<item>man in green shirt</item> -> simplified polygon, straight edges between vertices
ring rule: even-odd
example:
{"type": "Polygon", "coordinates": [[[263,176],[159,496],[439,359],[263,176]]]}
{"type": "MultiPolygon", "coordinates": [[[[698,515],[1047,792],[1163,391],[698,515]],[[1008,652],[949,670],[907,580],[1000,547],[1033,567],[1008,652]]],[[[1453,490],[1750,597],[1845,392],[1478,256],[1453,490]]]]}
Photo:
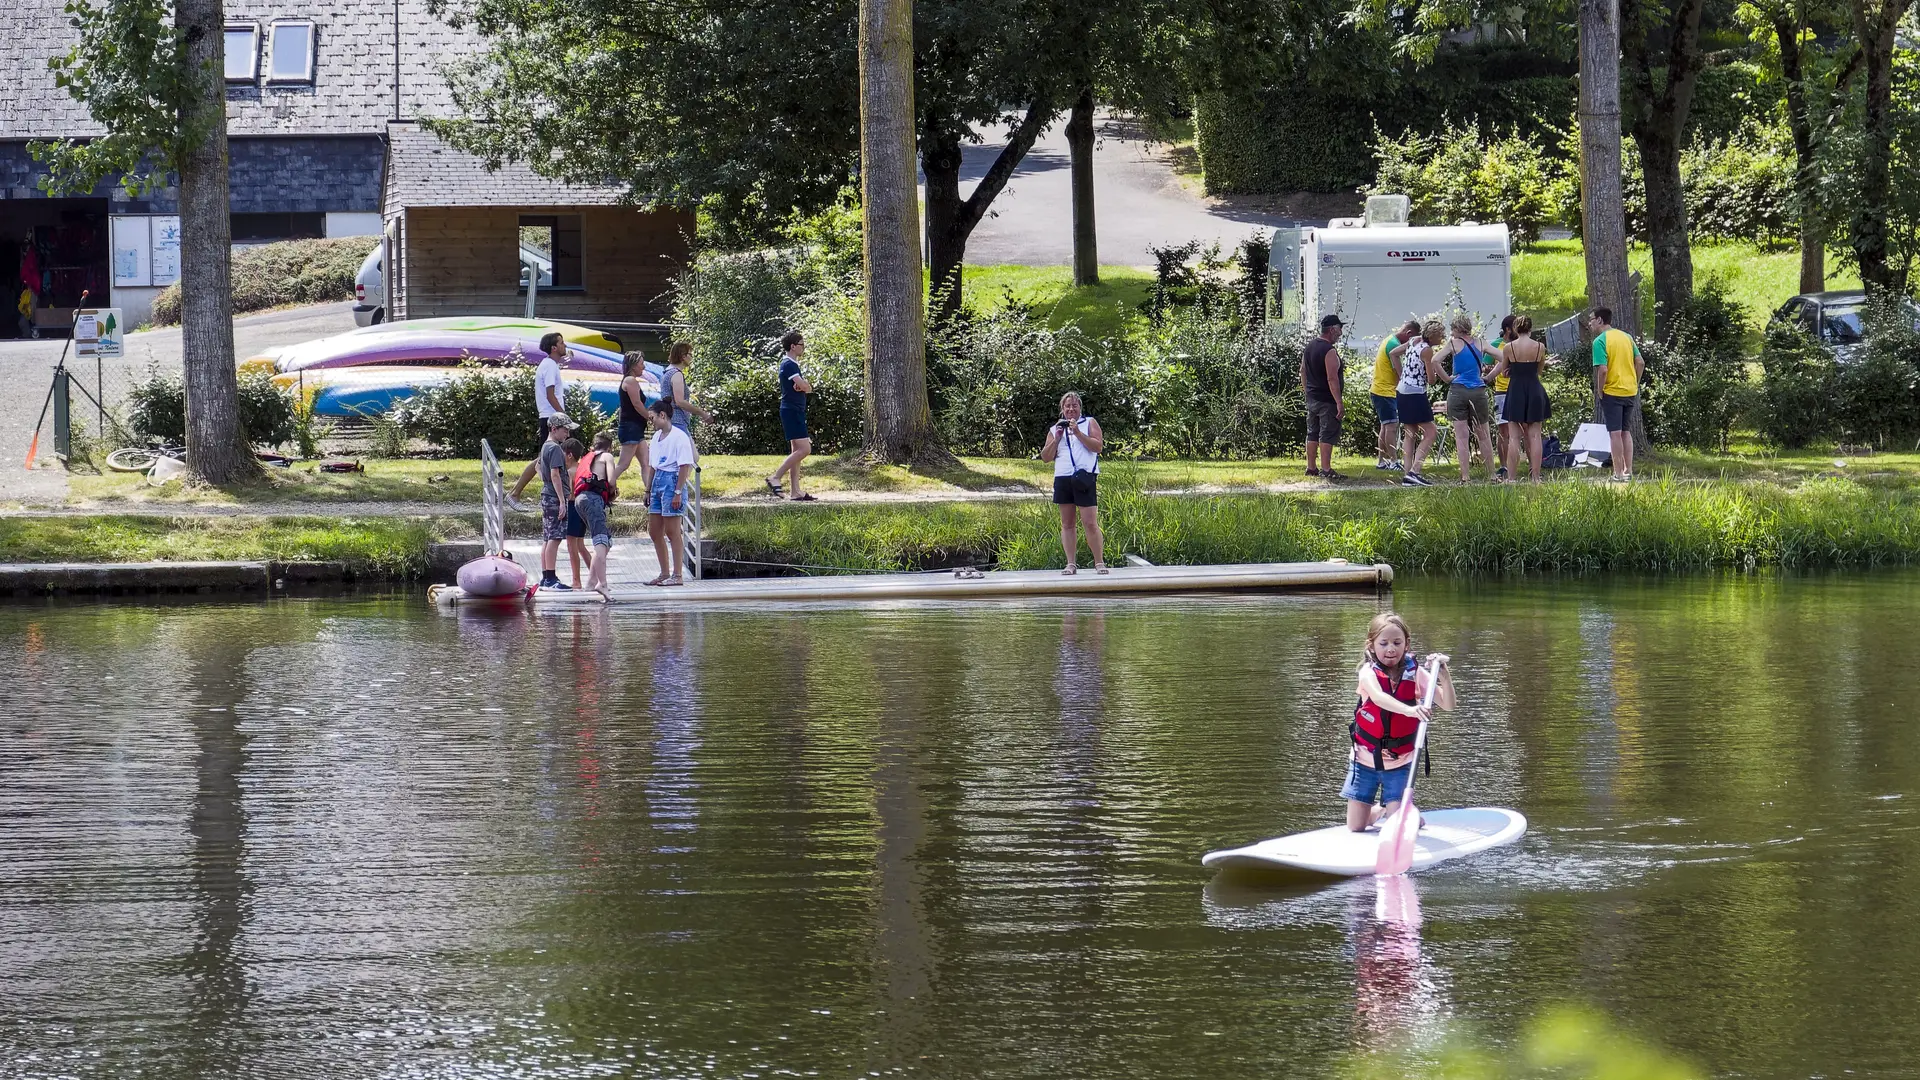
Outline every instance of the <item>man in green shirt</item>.
{"type": "Polygon", "coordinates": [[[1644,359],[1631,336],[1611,326],[1612,312],[1606,306],[1592,309],[1588,325],[1594,335],[1592,353],[1597,419],[1605,425],[1609,433],[1613,482],[1626,482],[1632,479],[1633,445],[1630,429],[1633,412],[1638,406],[1638,387],[1644,372],[1644,359]]]}

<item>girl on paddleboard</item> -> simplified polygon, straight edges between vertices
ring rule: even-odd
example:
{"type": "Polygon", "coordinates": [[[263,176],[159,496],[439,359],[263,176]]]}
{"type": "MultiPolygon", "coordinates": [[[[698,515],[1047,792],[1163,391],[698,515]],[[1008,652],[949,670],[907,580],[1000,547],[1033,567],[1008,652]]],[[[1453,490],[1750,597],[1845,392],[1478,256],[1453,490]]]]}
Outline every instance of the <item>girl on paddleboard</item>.
{"type": "MultiPolygon", "coordinates": [[[[1341,796],[1347,799],[1347,827],[1354,832],[1364,831],[1398,808],[1408,786],[1415,755],[1413,748],[1419,723],[1430,716],[1420,705],[1427,686],[1427,674],[1410,648],[1410,631],[1401,616],[1388,612],[1376,616],[1369,625],[1363,662],[1358,667],[1356,693],[1358,700],[1350,729],[1353,741],[1347,777],[1341,796]]],[[[1434,704],[1443,711],[1454,709],[1454,692],[1446,655],[1433,654],[1439,665],[1434,704]]]]}

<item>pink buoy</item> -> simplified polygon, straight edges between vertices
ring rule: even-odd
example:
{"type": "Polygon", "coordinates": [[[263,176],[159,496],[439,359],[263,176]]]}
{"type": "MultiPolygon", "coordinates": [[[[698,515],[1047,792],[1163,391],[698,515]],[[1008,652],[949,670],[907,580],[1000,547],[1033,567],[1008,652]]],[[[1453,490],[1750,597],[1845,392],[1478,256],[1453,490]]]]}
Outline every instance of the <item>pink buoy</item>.
{"type": "Polygon", "coordinates": [[[527,573],[509,557],[498,555],[487,555],[465,563],[456,571],[456,582],[466,595],[481,597],[508,597],[518,595],[526,589],[527,573]]]}

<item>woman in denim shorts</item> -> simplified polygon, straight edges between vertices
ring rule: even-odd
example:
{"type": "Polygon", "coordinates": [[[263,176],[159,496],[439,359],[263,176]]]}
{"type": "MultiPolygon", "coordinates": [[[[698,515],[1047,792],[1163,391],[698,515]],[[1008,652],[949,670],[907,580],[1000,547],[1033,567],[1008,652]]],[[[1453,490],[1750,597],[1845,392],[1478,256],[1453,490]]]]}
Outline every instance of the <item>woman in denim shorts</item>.
{"type": "Polygon", "coordinates": [[[687,433],[674,425],[674,408],[671,400],[663,398],[649,406],[655,433],[647,445],[644,461],[647,486],[648,529],[660,566],[660,574],[645,584],[656,586],[682,586],[684,549],[681,526],[690,478],[697,459],[693,445],[687,433]]]}

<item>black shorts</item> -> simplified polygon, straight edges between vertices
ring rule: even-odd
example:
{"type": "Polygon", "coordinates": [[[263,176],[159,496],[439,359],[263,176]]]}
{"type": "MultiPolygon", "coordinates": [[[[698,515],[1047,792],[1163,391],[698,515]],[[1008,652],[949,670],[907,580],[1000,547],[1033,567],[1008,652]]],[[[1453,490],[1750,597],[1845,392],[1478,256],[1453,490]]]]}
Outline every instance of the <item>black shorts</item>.
{"type": "Polygon", "coordinates": [[[1625,397],[1602,393],[1600,397],[1600,409],[1602,421],[1609,432],[1622,432],[1630,430],[1631,417],[1638,404],[1637,395],[1625,397]]]}
{"type": "Polygon", "coordinates": [[[1054,476],[1053,502],[1058,505],[1072,505],[1078,507],[1097,507],[1097,473],[1080,470],[1069,476],[1054,476]]]}

